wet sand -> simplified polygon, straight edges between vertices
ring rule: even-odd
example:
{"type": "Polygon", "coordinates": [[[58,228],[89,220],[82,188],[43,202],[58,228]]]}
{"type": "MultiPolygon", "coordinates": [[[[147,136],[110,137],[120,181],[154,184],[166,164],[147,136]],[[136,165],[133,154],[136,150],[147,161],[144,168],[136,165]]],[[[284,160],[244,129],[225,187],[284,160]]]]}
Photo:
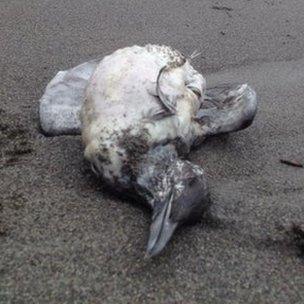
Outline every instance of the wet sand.
{"type": "Polygon", "coordinates": [[[169,1],[58,1],[29,1],[5,0],[0,3],[0,69],[0,303],[302,303],[304,299],[304,249],[302,232],[304,221],[304,169],[280,163],[280,159],[297,160],[304,164],[304,101],[304,55],[304,2],[300,0],[282,1],[169,1]],[[47,83],[56,72],[95,57],[102,56],[121,46],[149,43],[170,44],[189,55],[196,49],[203,53],[193,64],[206,75],[208,84],[226,81],[249,82],[257,91],[261,103],[254,125],[239,133],[209,139],[191,155],[191,160],[206,168],[213,198],[212,216],[204,219],[198,225],[182,228],[161,256],[152,260],[143,260],[151,215],[148,210],[112,195],[96,180],[83,160],[80,138],[72,136],[45,137],[38,132],[38,102],[47,83]]]}

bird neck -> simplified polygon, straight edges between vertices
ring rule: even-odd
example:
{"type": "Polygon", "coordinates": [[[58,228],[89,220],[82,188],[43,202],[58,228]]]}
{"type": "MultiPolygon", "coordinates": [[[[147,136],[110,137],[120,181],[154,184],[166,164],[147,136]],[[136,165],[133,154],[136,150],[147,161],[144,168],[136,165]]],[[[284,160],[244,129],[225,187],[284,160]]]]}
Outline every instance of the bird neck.
{"type": "Polygon", "coordinates": [[[178,156],[174,146],[171,144],[163,146],[158,146],[150,150],[145,156],[140,163],[139,168],[137,179],[137,191],[148,203],[153,209],[156,201],[162,201],[170,194],[172,186],[172,176],[173,172],[172,168],[174,163],[178,160],[178,156]]]}

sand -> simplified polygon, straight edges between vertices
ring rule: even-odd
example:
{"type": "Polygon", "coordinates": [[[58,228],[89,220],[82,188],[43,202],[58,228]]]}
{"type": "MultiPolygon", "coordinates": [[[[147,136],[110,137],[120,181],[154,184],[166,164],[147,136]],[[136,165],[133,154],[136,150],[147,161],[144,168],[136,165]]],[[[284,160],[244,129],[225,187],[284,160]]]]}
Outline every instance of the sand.
{"type": "Polygon", "coordinates": [[[231,1],[160,1],[34,0],[30,1],[4,0],[0,2],[0,78],[0,303],[304,303],[304,276],[303,230],[304,216],[304,169],[280,163],[280,158],[304,162],[304,98],[304,17],[304,2],[300,0],[231,1]],[[259,111],[253,125],[244,131],[207,140],[191,157],[192,161],[204,167],[208,174],[213,200],[212,215],[204,219],[197,225],[180,229],[163,254],[154,260],[143,260],[151,215],[148,210],[107,192],[91,173],[83,159],[80,138],[72,136],[45,137],[38,132],[38,102],[47,83],[57,71],[106,54],[122,46],[149,43],[169,44],[189,55],[196,49],[202,52],[193,65],[206,75],[208,84],[228,80],[248,82],[256,89],[260,102],[259,111]]]}

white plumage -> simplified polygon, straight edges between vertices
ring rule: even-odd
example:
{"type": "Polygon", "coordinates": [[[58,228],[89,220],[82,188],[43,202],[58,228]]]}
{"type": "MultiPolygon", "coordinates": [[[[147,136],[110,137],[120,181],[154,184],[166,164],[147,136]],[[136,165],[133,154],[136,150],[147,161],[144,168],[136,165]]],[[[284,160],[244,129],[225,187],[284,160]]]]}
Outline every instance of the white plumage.
{"type": "Polygon", "coordinates": [[[189,150],[194,138],[194,132],[198,136],[201,128],[193,119],[200,107],[201,99],[205,89],[205,78],[192,68],[188,59],[178,52],[164,46],[148,45],[144,47],[134,46],[118,50],[103,59],[98,65],[90,81],[86,91],[86,99],[82,112],[83,127],[82,131],[85,147],[85,156],[102,174],[109,182],[120,181],[123,164],[129,157],[122,143],[127,129],[129,136],[141,136],[144,129],[146,136],[146,144],[152,146],[164,141],[172,141],[178,137],[189,150]]]}

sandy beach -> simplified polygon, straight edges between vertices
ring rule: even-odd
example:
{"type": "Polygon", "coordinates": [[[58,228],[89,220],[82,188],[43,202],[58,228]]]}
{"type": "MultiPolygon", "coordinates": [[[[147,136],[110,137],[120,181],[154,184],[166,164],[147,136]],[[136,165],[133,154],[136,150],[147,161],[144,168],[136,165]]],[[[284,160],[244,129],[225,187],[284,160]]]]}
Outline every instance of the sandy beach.
{"type": "Polygon", "coordinates": [[[294,160],[304,165],[304,2],[300,0],[281,1],[277,0],[158,1],[38,0],[1,0],[0,5],[0,244],[0,303],[265,303],[304,303],[304,168],[286,165],[279,160],[294,160]],[[191,161],[201,165],[207,171],[213,202],[211,213],[197,225],[181,228],[161,256],[154,259],[144,259],[150,221],[149,210],[109,193],[93,175],[83,159],[83,149],[79,136],[44,137],[39,131],[38,106],[46,85],[57,72],[91,59],[103,56],[123,46],[152,43],[171,45],[189,56],[195,49],[202,53],[192,64],[206,76],[208,85],[227,81],[247,82],[256,90],[259,98],[259,110],[253,125],[241,132],[209,139],[191,155],[191,161]]]}

